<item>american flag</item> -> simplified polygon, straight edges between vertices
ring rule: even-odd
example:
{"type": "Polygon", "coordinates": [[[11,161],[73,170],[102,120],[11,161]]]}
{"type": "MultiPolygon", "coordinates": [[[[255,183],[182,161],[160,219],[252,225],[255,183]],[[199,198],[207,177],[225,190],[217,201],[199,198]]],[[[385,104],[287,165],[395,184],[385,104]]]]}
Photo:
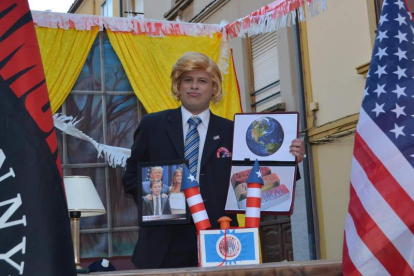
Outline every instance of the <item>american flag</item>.
{"type": "Polygon", "coordinates": [[[343,275],[414,275],[414,170],[414,39],[414,22],[404,0],[387,0],[384,1],[370,67],[368,74],[360,116],[355,137],[354,153],[352,163],[350,195],[350,203],[346,219],[343,252],[343,275]]]}

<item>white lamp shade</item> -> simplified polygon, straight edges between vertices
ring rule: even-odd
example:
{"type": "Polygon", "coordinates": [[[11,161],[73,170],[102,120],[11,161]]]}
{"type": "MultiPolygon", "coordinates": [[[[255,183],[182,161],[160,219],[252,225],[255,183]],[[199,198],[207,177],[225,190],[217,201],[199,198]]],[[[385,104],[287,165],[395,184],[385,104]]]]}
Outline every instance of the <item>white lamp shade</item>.
{"type": "Polygon", "coordinates": [[[65,176],[64,181],[65,189],[68,206],[69,211],[77,211],[81,212],[81,217],[95,216],[105,214],[106,212],[101,200],[90,177],[84,176],[65,176]]]}

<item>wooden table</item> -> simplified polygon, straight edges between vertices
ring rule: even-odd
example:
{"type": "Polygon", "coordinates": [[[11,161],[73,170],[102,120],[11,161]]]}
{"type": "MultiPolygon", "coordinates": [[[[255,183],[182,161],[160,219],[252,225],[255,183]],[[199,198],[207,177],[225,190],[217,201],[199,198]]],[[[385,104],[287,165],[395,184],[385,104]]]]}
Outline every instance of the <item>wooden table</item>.
{"type": "MultiPolygon", "coordinates": [[[[341,271],[341,261],[321,260],[317,260],[315,261],[280,262],[274,263],[266,263],[258,265],[226,266],[220,267],[196,268],[156,269],[132,270],[108,272],[97,272],[89,274],[92,276],[140,276],[144,275],[159,276],[171,275],[200,276],[260,276],[268,275],[275,276],[342,276],[341,271]]],[[[79,276],[86,275],[84,274],[79,274],[79,276]]]]}

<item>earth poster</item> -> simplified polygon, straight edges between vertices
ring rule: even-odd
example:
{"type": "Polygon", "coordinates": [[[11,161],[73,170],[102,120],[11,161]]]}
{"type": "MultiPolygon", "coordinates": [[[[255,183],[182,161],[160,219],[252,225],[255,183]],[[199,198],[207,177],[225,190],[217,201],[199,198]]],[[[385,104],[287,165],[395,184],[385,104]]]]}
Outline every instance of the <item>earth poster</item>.
{"type": "Polygon", "coordinates": [[[248,128],[246,132],[246,142],[250,150],[255,154],[261,156],[269,156],[273,154],[279,150],[283,142],[284,138],[284,133],[283,129],[281,125],[276,119],[269,117],[262,117],[253,121],[248,128]]]}
{"type": "Polygon", "coordinates": [[[252,160],[278,162],[295,162],[295,156],[289,152],[290,143],[298,136],[298,113],[290,112],[284,113],[273,113],[251,114],[236,114],[234,120],[233,150],[231,156],[233,161],[241,161],[252,160]]]}

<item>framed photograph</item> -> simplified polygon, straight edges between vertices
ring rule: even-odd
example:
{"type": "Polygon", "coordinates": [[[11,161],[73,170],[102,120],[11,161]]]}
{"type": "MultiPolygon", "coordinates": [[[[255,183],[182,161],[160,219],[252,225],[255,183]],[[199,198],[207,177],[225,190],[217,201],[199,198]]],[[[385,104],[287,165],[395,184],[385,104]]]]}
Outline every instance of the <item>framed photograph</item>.
{"type": "Polygon", "coordinates": [[[264,184],[261,194],[261,212],[271,214],[291,214],[293,210],[294,197],[296,174],[296,167],[295,156],[289,153],[291,142],[298,137],[299,121],[299,114],[296,112],[277,112],[275,113],[251,113],[235,114],[234,121],[234,130],[231,174],[230,175],[229,186],[225,210],[230,213],[244,213],[246,208],[247,194],[247,179],[253,166],[255,159],[259,161],[260,169],[264,184]]]}
{"type": "Polygon", "coordinates": [[[174,224],[185,224],[190,222],[190,213],[186,203],[184,193],[180,191],[182,179],[183,164],[187,164],[185,160],[175,160],[171,161],[138,163],[138,176],[140,189],[138,195],[138,225],[142,227],[148,226],[174,224]]]}
{"type": "MultiPolygon", "coordinates": [[[[261,165],[260,169],[263,179],[264,185],[261,194],[261,212],[274,214],[279,213],[287,214],[292,212],[294,195],[294,187],[296,172],[295,166],[279,166],[261,165]]],[[[247,185],[246,181],[252,168],[252,164],[251,166],[233,166],[232,168],[230,182],[225,210],[229,212],[244,213],[246,208],[247,194],[247,185]]]]}
{"type": "Polygon", "coordinates": [[[295,157],[289,153],[290,142],[298,136],[298,112],[285,112],[283,113],[273,113],[235,114],[234,121],[233,153],[232,158],[233,161],[243,161],[247,159],[261,161],[284,162],[295,162],[295,157]]]}

